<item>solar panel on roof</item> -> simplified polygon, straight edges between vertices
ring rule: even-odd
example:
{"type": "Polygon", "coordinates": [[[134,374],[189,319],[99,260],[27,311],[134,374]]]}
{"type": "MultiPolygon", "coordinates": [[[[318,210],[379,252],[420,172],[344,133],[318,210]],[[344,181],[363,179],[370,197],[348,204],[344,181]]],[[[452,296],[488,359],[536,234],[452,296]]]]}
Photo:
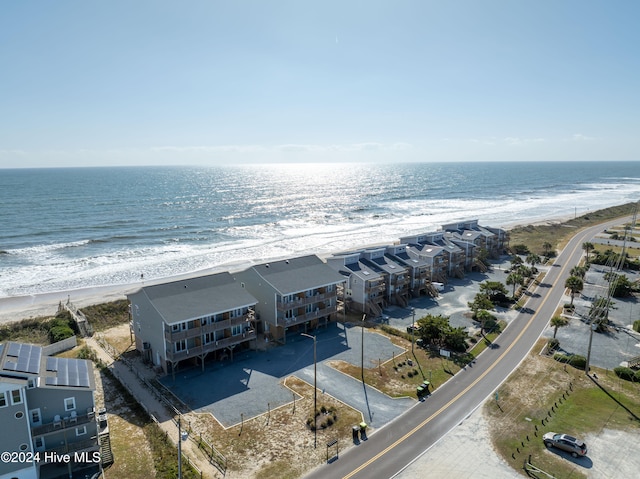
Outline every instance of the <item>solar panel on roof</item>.
{"type": "Polygon", "coordinates": [[[9,343],[9,347],[7,353],[8,356],[13,356],[18,357],[20,352],[21,346],[21,344],[17,343],[9,343]]]}
{"type": "Polygon", "coordinates": [[[14,361],[8,360],[7,360],[4,365],[4,369],[14,371],[18,370],[17,369],[17,365],[14,361]]]}
{"type": "Polygon", "coordinates": [[[49,371],[57,371],[57,359],[59,358],[51,357],[47,357],[46,366],[46,370],[49,371]]]}
{"type": "Polygon", "coordinates": [[[57,378],[55,377],[47,377],[45,380],[45,384],[48,385],[57,385],[57,378]]]}
{"type": "Polygon", "coordinates": [[[33,348],[30,356],[29,357],[29,362],[27,368],[27,372],[35,374],[39,372],[42,353],[42,348],[38,347],[33,348]]]}

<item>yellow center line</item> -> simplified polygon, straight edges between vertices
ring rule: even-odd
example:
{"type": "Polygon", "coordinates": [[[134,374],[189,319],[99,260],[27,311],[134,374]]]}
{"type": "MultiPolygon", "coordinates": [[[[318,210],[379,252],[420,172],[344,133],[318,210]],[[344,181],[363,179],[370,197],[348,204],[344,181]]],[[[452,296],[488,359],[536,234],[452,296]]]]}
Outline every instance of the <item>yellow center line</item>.
{"type": "MultiPolygon", "coordinates": [[[[542,301],[539,309],[532,316],[523,329],[516,338],[497,359],[494,363],[487,368],[481,375],[462,391],[433,414],[382,451],[342,478],[347,479],[350,478],[393,449],[410,437],[434,419],[461,397],[465,394],[496,367],[518,342],[528,329],[537,316],[538,312],[546,302],[550,295],[547,295],[542,301]]],[[[568,260],[561,268],[558,278],[560,278],[568,266],[568,260]]],[[[569,256],[569,258],[574,254],[579,245],[576,245],[569,256]]],[[[555,286],[551,285],[550,290],[555,286]]]]}

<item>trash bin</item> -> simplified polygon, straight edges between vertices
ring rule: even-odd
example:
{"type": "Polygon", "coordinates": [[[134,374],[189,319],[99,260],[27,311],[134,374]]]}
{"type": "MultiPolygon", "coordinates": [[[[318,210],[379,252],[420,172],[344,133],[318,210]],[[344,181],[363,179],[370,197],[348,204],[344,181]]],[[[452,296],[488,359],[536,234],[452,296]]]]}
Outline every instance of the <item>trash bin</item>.
{"type": "Polygon", "coordinates": [[[354,441],[357,441],[359,436],[359,425],[358,427],[357,425],[352,427],[352,437],[354,441]]]}
{"type": "Polygon", "coordinates": [[[367,425],[365,422],[361,422],[359,426],[360,430],[360,436],[362,440],[366,440],[367,438],[366,433],[367,425]]]}

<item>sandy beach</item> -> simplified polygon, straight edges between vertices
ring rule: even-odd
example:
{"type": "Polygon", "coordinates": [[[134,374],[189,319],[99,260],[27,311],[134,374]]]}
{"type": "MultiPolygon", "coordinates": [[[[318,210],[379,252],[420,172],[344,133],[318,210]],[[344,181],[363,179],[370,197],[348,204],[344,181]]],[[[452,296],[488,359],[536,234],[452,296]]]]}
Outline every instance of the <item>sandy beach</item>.
{"type": "MultiPolygon", "coordinates": [[[[232,263],[164,278],[140,281],[136,283],[90,287],[64,291],[0,298],[0,324],[30,318],[55,315],[60,302],[70,301],[79,308],[126,298],[127,294],[131,293],[144,286],[162,283],[226,271],[234,272],[245,268],[252,264],[284,258],[266,258],[257,260],[232,263]]],[[[573,218],[573,216],[562,216],[534,222],[521,222],[498,226],[509,231],[517,226],[554,224],[561,223],[573,218]]],[[[357,246],[361,248],[380,246],[380,244],[373,245],[357,246]]],[[[485,224],[480,221],[481,226],[495,227],[495,225],[485,224]]],[[[299,254],[315,254],[314,250],[299,254]]],[[[318,255],[323,258],[329,255],[318,255]]]]}

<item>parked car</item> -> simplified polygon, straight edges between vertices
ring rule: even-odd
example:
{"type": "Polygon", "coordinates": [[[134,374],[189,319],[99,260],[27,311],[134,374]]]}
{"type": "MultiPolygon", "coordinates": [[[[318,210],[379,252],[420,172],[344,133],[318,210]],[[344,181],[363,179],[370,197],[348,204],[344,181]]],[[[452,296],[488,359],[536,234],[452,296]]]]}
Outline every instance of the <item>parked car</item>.
{"type": "Polygon", "coordinates": [[[573,457],[584,456],[587,454],[587,445],[581,440],[566,434],[561,434],[553,432],[549,432],[543,435],[543,442],[547,448],[555,447],[562,450],[569,452],[573,457]]]}

